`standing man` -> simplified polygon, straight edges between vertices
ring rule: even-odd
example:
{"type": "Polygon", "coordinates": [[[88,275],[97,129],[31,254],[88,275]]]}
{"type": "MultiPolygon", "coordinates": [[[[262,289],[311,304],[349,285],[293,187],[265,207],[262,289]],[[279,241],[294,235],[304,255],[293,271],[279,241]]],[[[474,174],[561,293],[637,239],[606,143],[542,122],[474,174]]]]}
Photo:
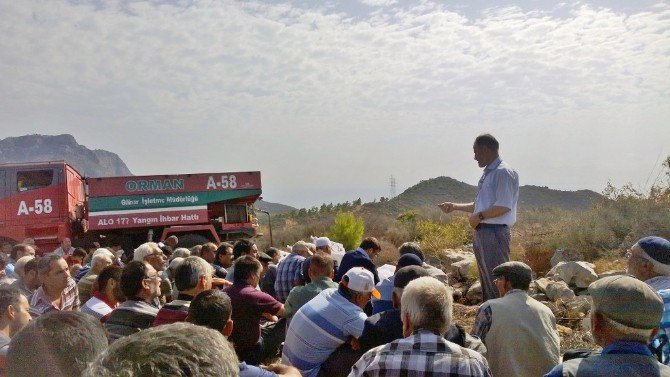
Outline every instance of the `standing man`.
{"type": "Polygon", "coordinates": [[[510,228],[516,221],[516,211],[519,188],[519,181],[517,172],[508,164],[501,160],[498,153],[499,145],[498,141],[490,134],[485,134],[477,137],[473,145],[474,157],[480,167],[484,168],[484,172],[478,183],[477,194],[474,202],[468,203],[459,203],[445,202],[438,205],[443,212],[448,213],[457,210],[472,213],[469,219],[470,226],[475,229],[473,246],[478,266],[484,301],[500,296],[493,281],[492,272],[495,267],[509,260],[511,235],[510,228]]]}

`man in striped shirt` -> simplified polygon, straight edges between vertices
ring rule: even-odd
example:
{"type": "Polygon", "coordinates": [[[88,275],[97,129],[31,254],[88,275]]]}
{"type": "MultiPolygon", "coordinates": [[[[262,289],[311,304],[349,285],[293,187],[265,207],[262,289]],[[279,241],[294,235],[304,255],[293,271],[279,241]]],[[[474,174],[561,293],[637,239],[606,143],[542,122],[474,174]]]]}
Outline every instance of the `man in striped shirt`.
{"type": "Polygon", "coordinates": [[[293,366],[299,369],[304,377],[315,377],[319,372],[321,364],[340,346],[351,339],[358,339],[362,334],[367,317],[363,310],[372,295],[380,297],[375,288],[373,273],[361,267],[354,267],[345,274],[338,288],[331,288],[323,291],[313,299],[302,306],[294,316],[290,323],[283,349],[282,362],[293,366]]]}
{"type": "Polygon", "coordinates": [[[57,310],[62,311],[67,310],[78,311],[80,306],[79,296],[76,282],[70,277],[69,268],[66,261],[62,257],[55,254],[48,254],[40,259],[37,266],[39,277],[42,284],[35,292],[31,300],[30,313],[34,318],[53,310],[57,310]]]}
{"type": "Polygon", "coordinates": [[[274,286],[277,300],[283,303],[287,298],[292,288],[297,273],[301,271],[303,261],[305,260],[305,257],[311,254],[306,243],[299,241],[292,246],[292,252],[280,262],[277,268],[277,274],[274,286]]]}

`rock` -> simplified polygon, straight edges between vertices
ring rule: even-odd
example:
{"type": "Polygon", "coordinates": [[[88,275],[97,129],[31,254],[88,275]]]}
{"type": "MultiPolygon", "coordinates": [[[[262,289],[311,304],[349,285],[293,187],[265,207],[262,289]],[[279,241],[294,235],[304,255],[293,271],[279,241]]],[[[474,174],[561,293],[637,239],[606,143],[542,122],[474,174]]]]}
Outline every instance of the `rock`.
{"type": "Polygon", "coordinates": [[[573,331],[571,328],[561,325],[557,325],[557,330],[559,334],[561,334],[565,336],[571,336],[573,335],[573,331]]]}
{"type": "Polygon", "coordinates": [[[483,302],[483,296],[481,284],[479,281],[477,281],[471,285],[466,294],[466,298],[467,300],[471,305],[476,304],[483,302]]]}
{"type": "Polygon", "coordinates": [[[550,282],[550,280],[546,278],[540,278],[542,279],[538,279],[533,282],[537,290],[542,293],[546,293],[546,289],[550,282]]]}
{"type": "Polygon", "coordinates": [[[600,279],[606,277],[622,275],[625,275],[627,271],[623,270],[609,270],[598,275],[598,279],[600,279]]]}
{"type": "Polygon", "coordinates": [[[567,302],[575,299],[575,294],[568,286],[564,281],[550,281],[546,288],[545,293],[549,300],[555,302],[560,299],[563,302],[567,302]]]}
{"type": "Polygon", "coordinates": [[[595,273],[593,264],[581,261],[577,262],[571,261],[569,262],[560,262],[549,271],[548,275],[550,276],[557,277],[570,285],[574,285],[580,288],[586,288],[593,282],[598,279],[598,275],[595,273]]]}
{"type": "Polygon", "coordinates": [[[548,301],[548,299],[546,295],[542,293],[536,293],[534,294],[530,294],[529,296],[534,299],[538,301],[548,301]]]}
{"type": "Polygon", "coordinates": [[[567,316],[573,319],[582,318],[590,311],[591,307],[591,301],[590,297],[586,296],[580,296],[571,301],[563,302],[566,312],[567,316]]]}
{"type": "Polygon", "coordinates": [[[451,249],[446,249],[441,252],[440,259],[444,264],[451,265],[454,263],[467,259],[474,259],[474,253],[470,252],[466,252],[461,250],[451,249]]]}
{"type": "Polygon", "coordinates": [[[458,276],[462,279],[465,280],[469,278],[469,273],[471,269],[476,268],[476,261],[474,256],[470,259],[465,259],[454,263],[450,266],[457,269],[458,276]]]}
{"type": "Polygon", "coordinates": [[[584,259],[582,253],[574,250],[564,249],[557,249],[554,254],[550,260],[550,263],[552,267],[556,266],[558,263],[562,262],[575,261],[579,261],[584,259]]]}

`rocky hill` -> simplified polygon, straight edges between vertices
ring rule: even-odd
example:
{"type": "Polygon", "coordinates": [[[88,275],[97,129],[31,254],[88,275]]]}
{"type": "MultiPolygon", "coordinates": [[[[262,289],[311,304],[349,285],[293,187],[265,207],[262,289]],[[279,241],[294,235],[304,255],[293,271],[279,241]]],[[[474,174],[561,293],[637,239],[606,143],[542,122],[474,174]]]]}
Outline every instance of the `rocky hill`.
{"type": "MultiPolygon", "coordinates": [[[[370,206],[393,211],[401,211],[424,207],[434,207],[436,203],[447,201],[460,202],[470,202],[474,199],[476,192],[475,186],[447,177],[439,177],[422,181],[390,200],[379,203],[370,203],[370,206]]],[[[527,185],[519,188],[519,209],[550,207],[572,210],[587,209],[600,200],[602,195],[590,190],[568,191],[555,190],[544,187],[527,185]]]]}
{"type": "Polygon", "coordinates": [[[6,138],[0,141],[0,163],[30,162],[41,161],[57,161],[64,160],[85,176],[92,177],[133,175],[120,157],[114,153],[103,150],[91,150],[84,146],[79,144],[72,135],[66,134],[53,136],[37,134],[6,138]]]}

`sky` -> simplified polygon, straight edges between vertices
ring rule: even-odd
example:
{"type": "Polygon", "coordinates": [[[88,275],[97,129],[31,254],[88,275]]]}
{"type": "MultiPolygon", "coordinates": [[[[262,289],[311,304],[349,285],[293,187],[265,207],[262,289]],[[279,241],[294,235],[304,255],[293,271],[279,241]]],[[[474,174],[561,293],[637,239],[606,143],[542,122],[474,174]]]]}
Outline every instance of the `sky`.
{"type": "Polygon", "coordinates": [[[30,134],[72,134],[85,147],[116,152],[136,175],[261,170],[265,200],[301,207],[390,196],[390,177],[395,177],[397,193],[424,180],[445,175],[475,185],[482,172],[473,159],[472,142],[478,134],[491,133],[501,142],[500,155],[519,172],[521,183],[565,190],[591,189],[600,193],[609,182],[646,189],[661,177],[661,161],[670,154],[670,1],[484,1],[480,0],[432,1],[373,0],[319,1],[234,1],[220,0],[124,1],[0,0],[0,138],[30,134]]]}

